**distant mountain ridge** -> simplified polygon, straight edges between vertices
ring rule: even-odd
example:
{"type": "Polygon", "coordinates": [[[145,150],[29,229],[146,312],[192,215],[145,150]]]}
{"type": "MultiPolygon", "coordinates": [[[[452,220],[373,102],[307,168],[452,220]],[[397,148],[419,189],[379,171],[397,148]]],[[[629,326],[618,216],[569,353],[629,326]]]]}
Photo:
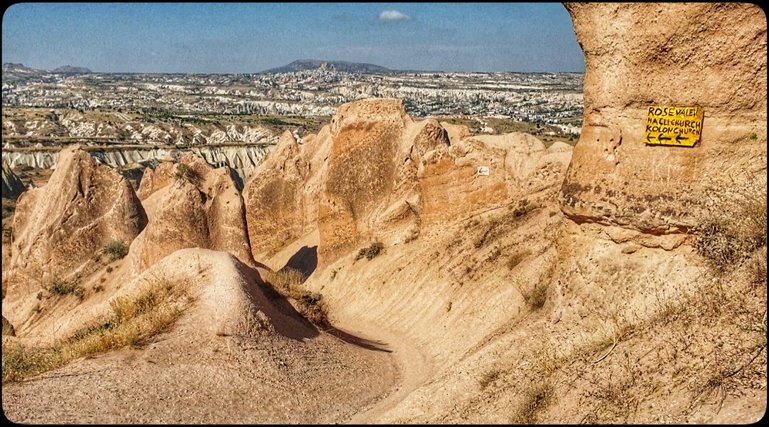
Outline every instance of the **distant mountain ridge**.
{"type": "Polygon", "coordinates": [[[21,63],[2,63],[2,72],[5,73],[9,72],[24,73],[37,73],[44,72],[44,70],[35,69],[24,65],[21,63]]]}
{"type": "Polygon", "coordinates": [[[24,73],[31,74],[36,73],[41,74],[45,73],[64,74],[88,74],[93,72],[89,69],[84,67],[65,65],[52,70],[37,69],[26,66],[21,63],[2,63],[2,73],[24,73]]]}
{"type": "Polygon", "coordinates": [[[53,73],[68,74],[89,74],[93,72],[89,69],[84,67],[73,66],[69,65],[65,65],[52,70],[53,73]]]}
{"type": "Polygon", "coordinates": [[[262,73],[281,73],[324,69],[333,70],[341,72],[360,73],[394,73],[395,71],[378,65],[365,63],[359,63],[344,61],[331,61],[312,59],[304,59],[294,61],[289,64],[279,67],[266,70],[262,73]]]}

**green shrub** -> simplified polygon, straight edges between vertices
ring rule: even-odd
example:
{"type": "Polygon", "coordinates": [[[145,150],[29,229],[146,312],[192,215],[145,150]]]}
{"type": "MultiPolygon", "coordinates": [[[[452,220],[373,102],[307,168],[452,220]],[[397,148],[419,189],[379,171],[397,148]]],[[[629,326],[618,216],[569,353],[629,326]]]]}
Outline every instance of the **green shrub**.
{"type": "Polygon", "coordinates": [[[176,170],[173,176],[178,180],[185,180],[193,184],[198,184],[201,178],[199,174],[193,168],[188,165],[184,163],[180,163],[176,165],[176,170]]]}
{"type": "Polygon", "coordinates": [[[84,290],[78,285],[72,282],[68,281],[55,277],[47,287],[47,290],[53,294],[62,296],[71,294],[76,296],[81,299],[84,297],[84,290]]]}
{"type": "Polygon", "coordinates": [[[128,252],[128,248],[124,241],[120,240],[112,240],[105,245],[102,249],[102,253],[110,257],[112,261],[122,258],[126,256],[128,252]]]}

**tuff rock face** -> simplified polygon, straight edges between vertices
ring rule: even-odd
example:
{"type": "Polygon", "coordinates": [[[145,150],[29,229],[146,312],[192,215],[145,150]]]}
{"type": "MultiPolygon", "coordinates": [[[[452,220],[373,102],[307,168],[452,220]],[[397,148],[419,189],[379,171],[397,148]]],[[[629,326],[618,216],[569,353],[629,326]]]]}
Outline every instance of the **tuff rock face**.
{"type": "Polygon", "coordinates": [[[305,230],[307,214],[306,210],[317,204],[317,192],[308,199],[305,184],[311,173],[310,163],[300,154],[300,146],[290,132],[286,131],[281,137],[278,144],[264,162],[259,165],[255,172],[253,179],[249,180],[244,189],[244,198],[248,207],[247,220],[249,238],[254,256],[264,251],[300,237],[305,230]]]}
{"type": "MultiPolygon", "coordinates": [[[[328,169],[320,199],[318,225],[320,236],[319,250],[321,258],[332,259],[347,250],[351,250],[364,239],[374,240],[384,231],[381,224],[377,224],[378,215],[399,202],[396,192],[398,182],[409,178],[410,172],[398,169],[408,169],[411,160],[401,147],[401,137],[410,120],[399,100],[366,100],[341,106],[331,122],[332,147],[328,160],[328,169]]],[[[400,215],[408,213],[398,212],[392,216],[393,221],[400,215]]]]}
{"type": "Polygon", "coordinates": [[[54,278],[72,275],[87,267],[94,256],[111,240],[122,240],[127,245],[138,235],[147,223],[147,217],[129,182],[110,167],[98,165],[89,154],[75,146],[62,150],[55,172],[45,186],[26,191],[19,199],[14,218],[13,228],[11,265],[17,278],[26,277],[45,282],[54,278]]]}
{"type": "Polygon", "coordinates": [[[287,133],[281,139],[281,143],[253,175],[244,192],[250,241],[254,255],[273,252],[289,242],[317,228],[320,242],[318,250],[321,264],[327,264],[350,252],[380,240],[386,245],[405,244],[417,238],[421,232],[439,227],[485,210],[503,207],[526,198],[535,199],[554,192],[558,186],[571,156],[571,146],[556,143],[548,149],[538,139],[526,134],[472,137],[461,127],[446,127],[432,119],[415,122],[406,113],[400,101],[393,99],[372,99],[342,105],[329,125],[300,145],[287,133]],[[479,166],[490,166],[490,176],[480,176],[477,172],[479,166]]]}
{"type": "Polygon", "coordinates": [[[229,252],[245,263],[253,263],[247,236],[242,199],[233,181],[229,168],[225,167],[214,169],[197,156],[189,153],[182,156],[179,163],[162,163],[154,171],[147,169],[141,183],[139,191],[149,219],[147,227],[130,248],[130,256],[136,269],[142,271],[172,252],[184,248],[202,248],[229,252]]]}
{"type": "Polygon", "coordinates": [[[584,89],[585,110],[583,129],[563,186],[563,212],[577,222],[597,222],[658,234],[685,231],[709,215],[709,206],[720,204],[710,196],[717,192],[727,198],[738,196],[730,193],[754,183],[765,186],[766,163],[767,83],[766,16],[758,6],[745,4],[566,4],[587,62],[584,89]],[[705,110],[701,142],[693,148],[644,145],[643,137],[648,109],[651,105],[700,106],[705,110]]]}

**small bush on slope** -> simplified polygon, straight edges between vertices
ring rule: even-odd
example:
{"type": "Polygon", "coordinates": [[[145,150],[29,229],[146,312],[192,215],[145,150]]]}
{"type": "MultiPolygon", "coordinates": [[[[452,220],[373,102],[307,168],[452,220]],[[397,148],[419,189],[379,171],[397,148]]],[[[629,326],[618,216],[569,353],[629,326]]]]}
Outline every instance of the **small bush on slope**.
{"type": "Polygon", "coordinates": [[[71,294],[76,296],[81,299],[84,297],[84,290],[80,286],[75,283],[61,279],[57,277],[52,280],[52,282],[45,288],[53,294],[61,296],[71,294]]]}
{"type": "Polygon", "coordinates": [[[301,286],[305,279],[302,273],[294,269],[287,268],[276,272],[268,272],[264,274],[264,280],[270,284],[275,291],[285,298],[289,298],[295,301],[301,314],[314,324],[323,326],[327,324],[327,319],[325,306],[321,295],[308,291],[301,286]]]}
{"type": "Polygon", "coordinates": [[[753,197],[741,195],[738,201],[733,202],[728,205],[720,204],[723,208],[713,210],[714,214],[708,217],[695,231],[697,237],[694,243],[694,247],[698,254],[707,259],[711,267],[720,272],[724,272],[733,268],[739,262],[759,248],[766,246],[767,236],[767,202],[764,194],[757,197],[753,197]]]}
{"type": "Polygon", "coordinates": [[[105,245],[102,249],[102,253],[110,257],[112,261],[122,258],[126,256],[128,252],[128,248],[125,243],[121,240],[112,240],[105,245]]]}
{"type": "Polygon", "coordinates": [[[368,247],[360,249],[360,250],[356,256],[355,261],[357,261],[365,257],[366,259],[370,260],[374,258],[380,254],[383,248],[383,244],[380,242],[374,242],[368,247]]]}

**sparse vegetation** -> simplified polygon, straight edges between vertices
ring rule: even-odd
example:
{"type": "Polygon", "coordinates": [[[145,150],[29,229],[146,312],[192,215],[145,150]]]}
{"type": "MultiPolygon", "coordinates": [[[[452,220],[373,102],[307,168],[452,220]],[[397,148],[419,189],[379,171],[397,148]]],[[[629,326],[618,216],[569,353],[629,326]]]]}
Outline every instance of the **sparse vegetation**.
{"type": "Polygon", "coordinates": [[[524,299],[527,305],[534,310],[537,310],[543,307],[546,301],[547,297],[547,285],[541,283],[537,283],[530,292],[524,294],[524,299]]]}
{"type": "Polygon", "coordinates": [[[756,249],[766,246],[767,232],[767,203],[764,197],[748,198],[741,203],[737,212],[731,212],[731,209],[725,209],[719,213],[709,216],[695,231],[697,236],[694,245],[695,251],[706,259],[717,272],[724,272],[736,266],[738,262],[753,253],[756,249]]]}
{"type": "Polygon", "coordinates": [[[366,259],[370,260],[378,256],[381,252],[383,248],[383,244],[377,240],[368,247],[360,249],[356,256],[355,261],[357,261],[365,257],[366,259]]]}
{"type": "Polygon", "coordinates": [[[497,379],[500,375],[500,370],[493,369],[483,373],[479,379],[479,383],[482,389],[486,388],[497,379]]]}
{"type": "Polygon", "coordinates": [[[524,391],[523,398],[513,414],[511,421],[514,424],[532,424],[536,423],[539,412],[555,401],[554,400],[553,386],[546,382],[533,385],[524,391]]]}
{"type": "Polygon", "coordinates": [[[198,184],[201,178],[198,172],[189,165],[184,163],[180,163],[176,165],[176,169],[174,173],[174,177],[178,180],[184,180],[193,184],[198,184]]]}
{"type": "Polygon", "coordinates": [[[547,299],[547,293],[552,274],[553,266],[551,266],[545,273],[541,275],[537,282],[532,285],[526,285],[520,282],[516,282],[516,287],[522,295],[527,306],[534,310],[538,310],[543,307],[547,299]]]}
{"type": "Polygon", "coordinates": [[[753,132],[752,132],[748,135],[748,139],[753,140],[757,140],[758,138],[758,137],[757,133],[753,132]]]}
{"type": "Polygon", "coordinates": [[[15,335],[15,331],[13,327],[9,321],[3,317],[2,320],[2,335],[4,336],[8,335],[13,336],[15,335]]]}
{"type": "Polygon", "coordinates": [[[288,268],[274,272],[267,272],[264,276],[264,280],[279,294],[296,302],[297,310],[307,319],[314,324],[324,326],[328,324],[326,313],[325,305],[320,294],[314,293],[307,290],[302,287],[305,277],[299,270],[288,268]]]}
{"type": "Polygon", "coordinates": [[[519,251],[513,253],[508,260],[507,267],[512,270],[522,261],[532,253],[528,248],[523,250],[519,251]]]}
{"type": "Polygon", "coordinates": [[[126,256],[128,252],[128,248],[123,240],[110,240],[102,249],[102,253],[106,255],[113,261],[122,258],[126,256]]]}
{"type": "Polygon", "coordinates": [[[168,329],[176,320],[191,301],[186,292],[186,283],[172,282],[166,279],[154,279],[147,287],[135,295],[118,298],[112,301],[110,313],[105,320],[77,331],[68,338],[47,347],[37,348],[11,342],[2,346],[2,382],[17,381],[64,365],[75,359],[128,346],[140,346],[149,338],[168,329]]]}
{"type": "Polygon", "coordinates": [[[84,297],[84,291],[82,287],[75,283],[70,281],[67,281],[57,277],[56,276],[46,288],[50,292],[55,295],[63,296],[66,295],[74,295],[81,299],[84,297]]]}
{"type": "Polygon", "coordinates": [[[756,284],[767,284],[767,249],[765,245],[760,250],[756,251],[750,261],[749,268],[749,272],[751,283],[756,284]]]}
{"type": "Polygon", "coordinates": [[[528,199],[520,199],[515,205],[511,205],[512,210],[512,214],[515,219],[519,219],[522,218],[530,212],[534,210],[536,207],[534,204],[530,203],[528,199]]]}

